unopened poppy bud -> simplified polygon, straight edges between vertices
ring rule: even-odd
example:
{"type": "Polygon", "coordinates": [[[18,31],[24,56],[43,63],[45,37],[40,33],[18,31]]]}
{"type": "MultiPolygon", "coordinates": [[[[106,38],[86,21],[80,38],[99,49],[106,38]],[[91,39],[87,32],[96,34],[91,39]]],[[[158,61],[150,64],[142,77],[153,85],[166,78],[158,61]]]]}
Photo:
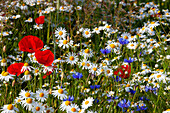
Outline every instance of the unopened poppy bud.
{"type": "Polygon", "coordinates": [[[15,79],[12,83],[12,87],[14,87],[15,83],[15,79]]]}
{"type": "Polygon", "coordinates": [[[70,39],[69,36],[67,36],[67,40],[69,43],[70,39]]]}
{"type": "Polygon", "coordinates": [[[3,52],[6,52],[6,46],[3,47],[3,52]]]}

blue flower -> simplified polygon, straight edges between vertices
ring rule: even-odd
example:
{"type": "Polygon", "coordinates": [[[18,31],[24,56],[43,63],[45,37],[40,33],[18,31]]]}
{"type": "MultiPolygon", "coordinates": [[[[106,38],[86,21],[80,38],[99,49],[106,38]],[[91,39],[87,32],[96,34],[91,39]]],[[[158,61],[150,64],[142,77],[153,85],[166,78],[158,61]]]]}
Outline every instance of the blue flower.
{"type": "Polygon", "coordinates": [[[79,79],[83,77],[82,73],[76,72],[77,73],[72,75],[73,77],[74,78],[79,79]]]}
{"type": "Polygon", "coordinates": [[[130,91],[128,91],[132,94],[135,94],[137,92],[134,90],[130,89],[130,91]]]}
{"type": "Polygon", "coordinates": [[[100,50],[102,54],[109,54],[111,51],[112,50],[106,49],[102,49],[100,50]]]}
{"type": "Polygon", "coordinates": [[[145,100],[149,101],[149,99],[148,99],[144,96],[138,98],[141,100],[145,100]]]}
{"type": "Polygon", "coordinates": [[[134,58],[129,57],[129,60],[125,59],[124,58],[124,62],[131,63],[134,61],[134,58]]]}
{"type": "Polygon", "coordinates": [[[118,97],[118,96],[113,97],[108,95],[106,96],[111,99],[106,100],[109,102],[109,103],[119,98],[118,97]]]}
{"type": "Polygon", "coordinates": [[[113,80],[117,82],[122,80],[121,77],[117,76],[116,75],[116,79],[115,77],[111,77],[115,79],[113,80]]]}
{"type": "Polygon", "coordinates": [[[122,108],[128,108],[130,106],[131,102],[128,100],[127,102],[126,99],[124,99],[118,103],[118,106],[122,108]]]}
{"type": "Polygon", "coordinates": [[[74,97],[69,95],[69,97],[65,99],[62,100],[64,101],[74,101],[74,97]]]}
{"type": "Polygon", "coordinates": [[[123,38],[119,38],[119,40],[120,44],[125,45],[123,44],[128,44],[129,42],[129,41],[123,38]]]}
{"type": "Polygon", "coordinates": [[[93,85],[95,86],[91,85],[90,86],[91,89],[96,89],[100,88],[100,85],[93,85]]]}

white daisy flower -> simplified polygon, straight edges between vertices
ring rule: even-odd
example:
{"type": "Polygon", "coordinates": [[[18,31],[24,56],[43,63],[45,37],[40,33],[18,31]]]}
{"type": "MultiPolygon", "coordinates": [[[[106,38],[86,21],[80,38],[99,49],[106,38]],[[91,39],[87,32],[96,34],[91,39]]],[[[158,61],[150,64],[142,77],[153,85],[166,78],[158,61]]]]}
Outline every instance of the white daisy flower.
{"type": "Polygon", "coordinates": [[[91,37],[91,33],[90,29],[86,28],[83,30],[82,36],[83,34],[83,37],[87,38],[91,37]]]}
{"type": "Polygon", "coordinates": [[[58,86],[57,85],[58,90],[53,90],[52,93],[53,96],[58,97],[58,99],[64,100],[62,99],[66,98],[67,98],[67,97],[66,93],[67,94],[66,88],[62,88],[58,86]]]}
{"type": "Polygon", "coordinates": [[[99,28],[97,27],[95,27],[92,32],[93,33],[99,34],[100,32],[99,28]]]}
{"type": "Polygon", "coordinates": [[[33,92],[29,91],[21,90],[21,92],[19,94],[22,99],[33,98],[34,94],[33,92]]]}
{"type": "Polygon", "coordinates": [[[86,59],[93,56],[93,51],[92,50],[87,48],[87,49],[82,50],[82,52],[80,52],[80,55],[84,56],[85,60],[86,59]]]}
{"type": "Polygon", "coordinates": [[[67,58],[67,62],[71,64],[71,65],[76,64],[78,60],[78,55],[77,57],[75,53],[70,53],[69,52],[68,57],[65,58],[67,58]]]}
{"type": "Polygon", "coordinates": [[[26,22],[33,22],[33,21],[32,17],[30,17],[26,20],[24,21],[26,22]]]}
{"type": "Polygon", "coordinates": [[[32,108],[32,112],[35,113],[43,113],[45,109],[45,107],[41,104],[43,103],[38,103],[36,102],[32,105],[35,107],[32,108]]]}
{"type": "Polygon", "coordinates": [[[27,70],[26,70],[23,77],[22,78],[23,80],[28,81],[32,79],[32,77],[29,71],[27,70]]]}
{"type": "Polygon", "coordinates": [[[37,24],[32,26],[34,27],[32,28],[39,29],[43,29],[43,24],[37,24]]]}
{"type": "Polygon", "coordinates": [[[59,45],[57,46],[64,48],[62,49],[69,48],[69,46],[73,45],[73,41],[72,40],[68,41],[64,38],[64,39],[59,40],[59,45]]]}
{"type": "Polygon", "coordinates": [[[79,112],[79,108],[78,105],[74,104],[71,104],[67,109],[67,113],[78,113],[79,112]]]}
{"type": "Polygon", "coordinates": [[[58,27],[56,31],[55,29],[55,36],[58,38],[65,38],[67,34],[65,28],[60,27],[59,29],[58,27]]]}
{"type": "Polygon", "coordinates": [[[14,104],[7,104],[9,105],[4,105],[2,109],[1,113],[14,113],[19,112],[18,108],[14,107],[14,104]]]}
{"type": "Polygon", "coordinates": [[[31,111],[33,109],[35,101],[34,102],[33,98],[26,98],[28,99],[24,99],[22,102],[22,105],[27,108],[25,109],[31,111]]]}
{"type": "Polygon", "coordinates": [[[89,97],[83,101],[81,107],[82,105],[82,108],[86,109],[91,106],[92,106],[94,100],[93,97],[89,97]]]}
{"type": "Polygon", "coordinates": [[[44,89],[38,89],[40,90],[36,91],[36,95],[35,96],[37,100],[43,102],[47,100],[48,96],[48,91],[44,89]]]}
{"type": "Polygon", "coordinates": [[[9,80],[10,79],[14,79],[8,72],[2,71],[2,73],[0,75],[0,80],[5,80],[7,83],[9,80]]]}
{"type": "Polygon", "coordinates": [[[134,42],[130,42],[132,43],[128,43],[127,46],[128,49],[136,49],[138,45],[138,43],[134,42]]]}
{"type": "Polygon", "coordinates": [[[61,105],[60,104],[60,108],[62,111],[67,110],[70,105],[71,105],[71,101],[66,100],[68,101],[63,101],[61,105]]]}

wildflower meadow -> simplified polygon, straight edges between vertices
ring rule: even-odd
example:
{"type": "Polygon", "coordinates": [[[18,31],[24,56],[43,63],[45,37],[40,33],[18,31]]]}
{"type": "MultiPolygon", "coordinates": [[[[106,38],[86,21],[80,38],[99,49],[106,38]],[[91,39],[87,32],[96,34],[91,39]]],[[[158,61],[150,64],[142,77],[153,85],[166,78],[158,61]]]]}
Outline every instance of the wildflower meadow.
{"type": "Polygon", "coordinates": [[[170,0],[77,0],[0,0],[0,91],[0,113],[170,113],[170,31],[170,0]]]}

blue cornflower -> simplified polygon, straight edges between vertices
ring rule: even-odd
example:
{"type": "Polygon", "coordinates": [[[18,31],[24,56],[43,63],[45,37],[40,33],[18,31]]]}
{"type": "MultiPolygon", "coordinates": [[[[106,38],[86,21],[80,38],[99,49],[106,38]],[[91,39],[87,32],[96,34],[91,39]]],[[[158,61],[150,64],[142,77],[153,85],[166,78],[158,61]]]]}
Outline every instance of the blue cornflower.
{"type": "Polygon", "coordinates": [[[113,80],[117,82],[122,80],[121,77],[117,76],[116,75],[116,79],[115,77],[111,77],[115,79],[113,80]]]}
{"type": "Polygon", "coordinates": [[[112,50],[106,49],[102,49],[100,50],[102,54],[109,54],[111,51],[112,50]]]}
{"type": "Polygon", "coordinates": [[[124,62],[131,63],[134,61],[134,58],[129,57],[129,60],[125,59],[124,58],[124,62]]]}
{"type": "Polygon", "coordinates": [[[83,77],[82,73],[76,72],[77,73],[72,75],[73,77],[74,78],[79,79],[83,77]]]}
{"type": "Polygon", "coordinates": [[[106,96],[110,99],[107,100],[109,103],[119,98],[118,97],[118,96],[113,97],[109,95],[106,96]]]}
{"type": "Polygon", "coordinates": [[[62,100],[65,101],[74,101],[74,97],[69,95],[69,97],[62,100]]]}
{"type": "Polygon", "coordinates": [[[129,42],[129,41],[123,38],[119,38],[119,40],[120,44],[125,45],[123,44],[128,44],[129,42]]]}
{"type": "Polygon", "coordinates": [[[137,92],[134,90],[130,89],[130,91],[128,91],[132,94],[135,94],[137,92]]]}
{"type": "Polygon", "coordinates": [[[91,89],[96,89],[100,88],[100,85],[93,85],[95,86],[91,85],[90,86],[91,89]]]}
{"type": "Polygon", "coordinates": [[[149,101],[149,99],[148,99],[144,96],[138,98],[141,100],[145,100],[149,101]]]}
{"type": "Polygon", "coordinates": [[[145,89],[146,93],[147,92],[150,90],[152,90],[152,87],[150,86],[146,86],[145,89]]]}
{"type": "Polygon", "coordinates": [[[149,107],[143,106],[139,107],[137,104],[137,108],[136,111],[145,110],[149,109],[147,108],[149,107]]]}
{"type": "Polygon", "coordinates": [[[100,102],[99,101],[97,98],[92,102],[96,103],[100,102]]]}
{"type": "Polygon", "coordinates": [[[128,108],[130,106],[131,102],[128,100],[127,102],[126,99],[122,99],[124,100],[121,100],[118,104],[119,107],[124,108],[128,108]]]}

